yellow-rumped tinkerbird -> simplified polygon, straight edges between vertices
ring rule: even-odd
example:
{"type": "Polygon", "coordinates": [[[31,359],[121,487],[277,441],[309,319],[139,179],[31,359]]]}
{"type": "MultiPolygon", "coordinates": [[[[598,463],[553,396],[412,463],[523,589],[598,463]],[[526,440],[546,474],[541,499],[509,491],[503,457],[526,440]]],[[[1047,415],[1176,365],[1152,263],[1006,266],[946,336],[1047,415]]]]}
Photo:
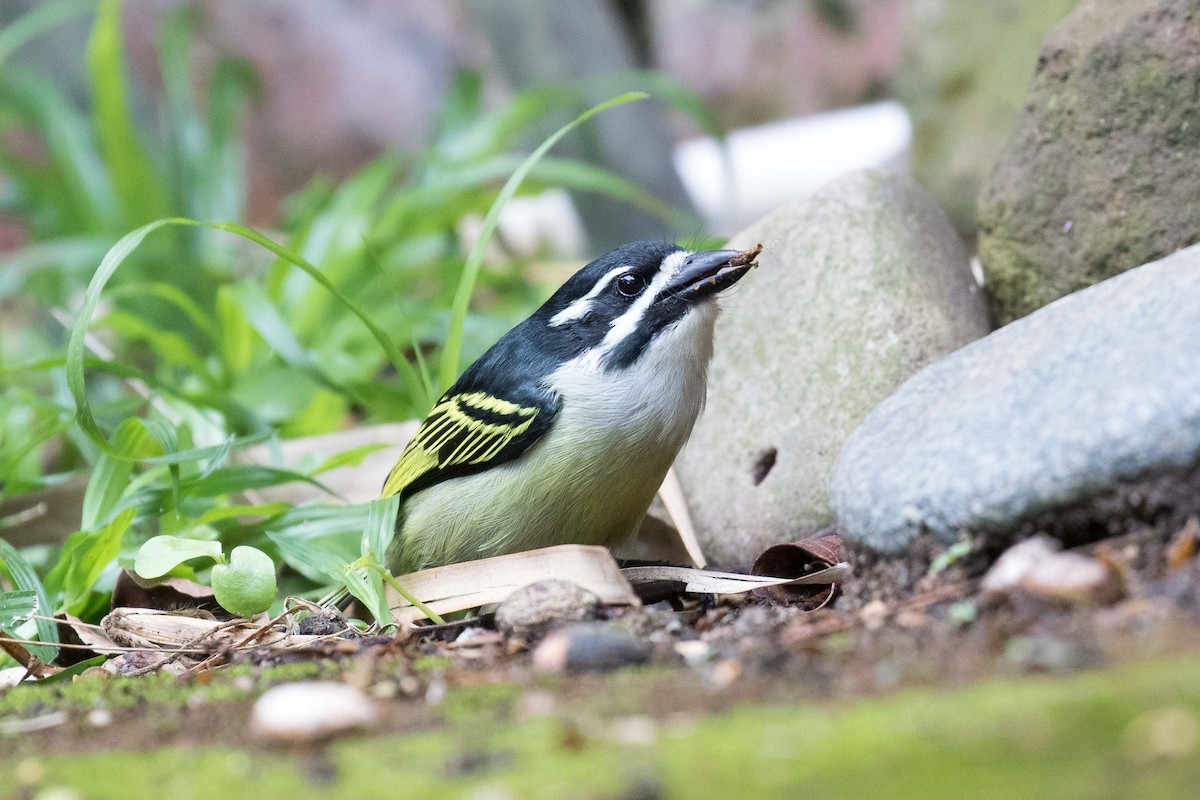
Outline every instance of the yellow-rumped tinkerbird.
{"type": "Polygon", "coordinates": [[[401,495],[396,537],[387,555],[388,567],[398,574],[435,566],[566,543],[618,545],[635,532],[703,406],[717,310],[716,296],[736,283],[750,268],[758,250],[690,252],[671,242],[645,241],[623,245],[579,269],[546,303],[483,354],[435,404],[387,477],[382,496],[401,495]]]}

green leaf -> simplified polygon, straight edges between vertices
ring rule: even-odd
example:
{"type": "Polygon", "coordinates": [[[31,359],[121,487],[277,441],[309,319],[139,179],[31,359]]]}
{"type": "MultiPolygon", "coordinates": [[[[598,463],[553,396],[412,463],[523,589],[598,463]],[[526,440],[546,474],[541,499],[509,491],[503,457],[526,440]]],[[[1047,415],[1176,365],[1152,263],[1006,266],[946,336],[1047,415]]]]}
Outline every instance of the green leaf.
{"type": "MultiPolygon", "coordinates": [[[[0,564],[8,573],[17,590],[33,591],[37,594],[38,608],[47,610],[52,608],[46,588],[33,569],[14,547],[4,539],[0,537],[0,564]]],[[[58,642],[57,624],[47,619],[35,619],[39,640],[51,644],[58,642]]],[[[30,651],[44,661],[49,662],[57,655],[57,648],[30,646],[30,651]]]]}
{"type": "Polygon", "coordinates": [[[65,668],[61,671],[42,679],[37,682],[38,686],[49,684],[64,682],[69,682],[76,676],[81,674],[88,669],[94,666],[100,666],[108,659],[108,655],[99,655],[92,658],[81,661],[71,665],[65,668]]]}
{"type": "Polygon", "coordinates": [[[138,127],[134,122],[127,94],[127,80],[121,22],[121,0],[99,0],[95,23],[87,47],[87,63],[92,95],[94,125],[102,147],[103,157],[127,220],[133,224],[141,224],[167,211],[166,195],[148,155],[142,146],[138,127]]]}
{"type": "Polygon", "coordinates": [[[432,398],[425,398],[422,382],[414,367],[401,354],[395,344],[365,312],[338,289],[314,266],[266,237],[238,223],[203,223],[184,218],[164,218],[150,223],[125,235],[108,251],[90,282],[68,343],[66,366],[68,387],[76,405],[76,419],[83,433],[105,452],[115,457],[129,459],[129,455],[113,445],[97,421],[87,394],[85,368],[87,331],[105,286],[115,272],[148,235],[165,226],[196,226],[231,232],[256,243],[306,272],[344,307],[362,322],[404,379],[412,394],[432,404],[432,398]]]}
{"type": "Polygon", "coordinates": [[[343,467],[359,465],[367,455],[394,446],[386,443],[373,443],[352,448],[330,457],[311,470],[310,475],[315,476],[331,470],[343,467]]]}
{"type": "Polygon", "coordinates": [[[192,497],[214,497],[250,489],[258,489],[296,481],[307,483],[334,497],[338,497],[337,493],[305,474],[293,471],[265,466],[244,464],[235,464],[219,468],[208,475],[197,479],[185,482],[182,487],[185,495],[192,497]]]}
{"type": "Polygon", "coordinates": [[[334,586],[344,588],[367,608],[381,625],[391,624],[392,620],[386,606],[381,581],[374,579],[366,568],[347,569],[347,564],[321,545],[312,541],[271,531],[267,535],[278,546],[284,561],[301,573],[315,580],[322,576],[334,586]]]}
{"type": "Polygon", "coordinates": [[[483,258],[503,208],[514,195],[527,174],[537,163],[561,138],[594,115],[610,108],[646,98],[646,93],[631,92],[616,97],[592,107],[547,138],[517,169],[504,185],[487,213],[479,235],[466,261],[452,304],[450,325],[442,356],[439,373],[440,388],[445,391],[458,378],[464,326],[483,258]]]}
{"type": "Polygon", "coordinates": [[[114,510],[130,482],[134,463],[132,457],[152,455],[147,447],[152,439],[147,429],[138,418],[130,418],[121,423],[113,437],[113,446],[125,454],[120,459],[106,452],[102,452],[93,471],[83,498],[80,531],[91,531],[114,510]]]}
{"type": "Polygon", "coordinates": [[[227,564],[219,564],[212,569],[211,582],[216,601],[229,612],[248,619],[269,609],[277,592],[275,566],[271,558],[260,550],[249,546],[240,546],[233,549],[227,564]]]}
{"type": "Polygon", "coordinates": [[[117,557],[124,535],[128,530],[135,514],[135,508],[128,508],[115,517],[108,525],[96,532],[79,531],[70,535],[64,545],[58,561],[47,576],[45,583],[48,594],[59,597],[55,613],[70,612],[76,604],[85,598],[104,570],[117,557]]]}
{"type": "Polygon", "coordinates": [[[388,548],[394,538],[400,499],[399,495],[393,495],[385,499],[375,500],[369,504],[369,514],[363,534],[362,555],[371,557],[382,564],[388,548]]]}
{"type": "Polygon", "coordinates": [[[221,561],[222,555],[221,543],[214,541],[204,541],[163,535],[151,538],[141,546],[135,558],[134,570],[141,578],[152,579],[162,577],[181,564],[195,558],[207,557],[217,561],[221,561]]]}
{"type": "Polygon", "coordinates": [[[208,525],[237,517],[258,516],[269,518],[278,516],[292,508],[291,504],[282,501],[250,505],[240,504],[221,506],[207,510],[196,519],[196,525],[208,525]]]}
{"type": "Polygon", "coordinates": [[[327,375],[308,350],[300,343],[279,311],[272,303],[260,284],[247,280],[239,283],[233,290],[233,294],[246,318],[277,355],[288,365],[308,375],[321,385],[343,394],[349,394],[349,389],[327,375]]]}
{"type": "Polygon", "coordinates": [[[18,590],[16,591],[0,593],[0,629],[10,628],[17,624],[25,622],[38,611],[37,592],[32,590],[18,590]]]}
{"type": "Polygon", "coordinates": [[[240,308],[232,286],[223,285],[218,288],[216,300],[220,351],[227,381],[231,381],[239,374],[248,370],[253,362],[255,341],[253,328],[240,308]]]}

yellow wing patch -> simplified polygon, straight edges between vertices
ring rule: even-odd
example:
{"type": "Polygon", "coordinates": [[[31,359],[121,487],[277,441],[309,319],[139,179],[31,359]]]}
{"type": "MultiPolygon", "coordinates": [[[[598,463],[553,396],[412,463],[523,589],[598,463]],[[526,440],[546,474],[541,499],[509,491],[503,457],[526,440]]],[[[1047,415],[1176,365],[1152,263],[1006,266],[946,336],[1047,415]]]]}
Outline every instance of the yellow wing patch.
{"type": "Polygon", "coordinates": [[[527,431],[541,410],[537,407],[525,407],[480,391],[453,395],[440,401],[429,413],[389,474],[382,491],[383,499],[397,494],[427,473],[460,465],[479,465],[495,458],[507,445],[527,431]]]}

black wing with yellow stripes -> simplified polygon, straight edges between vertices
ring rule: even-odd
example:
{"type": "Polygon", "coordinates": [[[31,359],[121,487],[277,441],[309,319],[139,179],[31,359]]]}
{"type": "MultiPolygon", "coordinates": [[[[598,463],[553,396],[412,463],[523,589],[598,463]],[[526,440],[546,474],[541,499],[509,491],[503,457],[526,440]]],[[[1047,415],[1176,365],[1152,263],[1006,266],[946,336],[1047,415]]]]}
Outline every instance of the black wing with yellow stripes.
{"type": "Polygon", "coordinates": [[[383,498],[398,494],[406,497],[422,489],[445,480],[481,471],[519,456],[548,430],[557,408],[552,404],[533,401],[522,403],[504,399],[483,391],[450,391],[431,410],[389,474],[382,491],[383,498]]]}

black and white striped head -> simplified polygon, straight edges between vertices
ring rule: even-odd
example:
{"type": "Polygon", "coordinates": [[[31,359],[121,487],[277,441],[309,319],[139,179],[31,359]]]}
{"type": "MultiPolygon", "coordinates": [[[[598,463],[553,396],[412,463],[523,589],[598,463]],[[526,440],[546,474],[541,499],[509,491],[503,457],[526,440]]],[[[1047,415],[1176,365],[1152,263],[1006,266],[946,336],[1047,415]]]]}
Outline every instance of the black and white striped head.
{"type": "Polygon", "coordinates": [[[637,360],[654,340],[685,334],[680,325],[696,312],[711,307],[711,299],[737,282],[750,269],[750,265],[730,266],[730,260],[743,254],[734,250],[690,252],[673,243],[662,241],[642,241],[624,245],[591,262],[569,279],[529,321],[543,329],[538,333],[562,358],[590,354],[604,370],[628,366],[637,360]]]}

